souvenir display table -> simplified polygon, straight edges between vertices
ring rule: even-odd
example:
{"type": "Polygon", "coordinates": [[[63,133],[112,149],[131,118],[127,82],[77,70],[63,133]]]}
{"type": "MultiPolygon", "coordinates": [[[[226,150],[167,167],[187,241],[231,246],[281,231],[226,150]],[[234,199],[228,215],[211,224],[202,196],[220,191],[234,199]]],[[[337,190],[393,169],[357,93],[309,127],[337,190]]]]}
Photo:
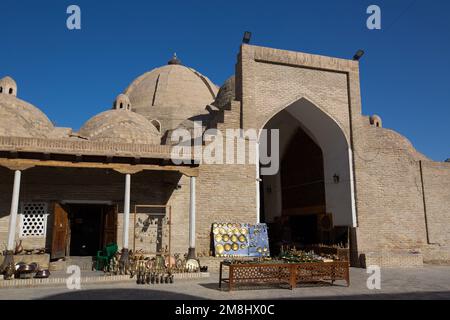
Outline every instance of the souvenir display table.
{"type": "Polygon", "coordinates": [[[280,284],[288,284],[291,290],[296,287],[298,283],[321,281],[331,281],[331,285],[337,280],[345,280],[348,287],[350,283],[349,274],[349,265],[348,261],[312,262],[287,262],[280,260],[273,260],[269,261],[252,262],[246,261],[223,261],[220,265],[219,288],[221,288],[222,282],[227,283],[230,291],[238,284],[259,284],[263,283],[280,284]],[[228,267],[228,278],[224,278],[223,273],[224,267],[228,267]]]}

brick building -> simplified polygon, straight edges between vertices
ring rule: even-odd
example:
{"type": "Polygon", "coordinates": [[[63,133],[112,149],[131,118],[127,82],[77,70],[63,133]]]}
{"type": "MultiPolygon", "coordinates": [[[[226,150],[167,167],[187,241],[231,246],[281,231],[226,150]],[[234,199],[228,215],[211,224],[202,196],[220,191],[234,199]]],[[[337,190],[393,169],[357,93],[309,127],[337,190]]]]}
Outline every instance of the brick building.
{"type": "MultiPolygon", "coordinates": [[[[219,88],[199,72],[185,66],[175,57],[166,65],[146,73],[134,80],[126,90],[116,98],[112,109],[89,119],[79,131],[57,127],[36,107],[18,98],[16,82],[7,76],[0,81],[0,243],[12,251],[20,239],[24,248],[47,248],[53,259],[69,256],[91,256],[106,243],[114,241],[124,248],[159,253],[169,248],[172,253],[196,252],[201,258],[211,254],[211,224],[218,221],[242,223],[264,222],[269,224],[269,237],[280,241],[303,244],[328,243],[350,245],[354,265],[413,266],[429,262],[450,261],[450,163],[433,161],[416,151],[407,139],[394,131],[383,128],[380,116],[363,116],[359,80],[359,65],[357,61],[299,53],[243,44],[237,58],[235,74],[219,88]],[[174,160],[172,134],[177,128],[193,132],[195,121],[202,121],[202,130],[215,129],[225,133],[227,129],[279,129],[279,170],[273,175],[261,175],[258,151],[255,162],[240,164],[208,164],[194,162],[195,153],[174,160]],[[155,237],[150,230],[167,227],[169,221],[171,230],[155,237]]],[[[260,150],[258,139],[246,138],[248,150],[260,150]]]]}

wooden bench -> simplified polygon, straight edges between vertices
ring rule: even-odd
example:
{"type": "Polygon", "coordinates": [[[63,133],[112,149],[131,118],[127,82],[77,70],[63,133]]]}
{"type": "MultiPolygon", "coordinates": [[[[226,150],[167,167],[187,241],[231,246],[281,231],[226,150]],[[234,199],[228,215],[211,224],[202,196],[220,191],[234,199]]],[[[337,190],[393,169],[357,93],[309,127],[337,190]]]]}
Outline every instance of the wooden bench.
{"type": "Polygon", "coordinates": [[[345,280],[348,286],[350,285],[349,272],[349,265],[348,261],[336,261],[332,262],[295,263],[236,263],[220,262],[219,288],[223,287],[221,282],[228,283],[229,292],[238,284],[288,284],[291,290],[296,287],[298,283],[302,283],[322,281],[331,281],[331,284],[338,280],[345,280]],[[225,267],[229,267],[228,278],[224,278],[223,273],[225,267]]]}

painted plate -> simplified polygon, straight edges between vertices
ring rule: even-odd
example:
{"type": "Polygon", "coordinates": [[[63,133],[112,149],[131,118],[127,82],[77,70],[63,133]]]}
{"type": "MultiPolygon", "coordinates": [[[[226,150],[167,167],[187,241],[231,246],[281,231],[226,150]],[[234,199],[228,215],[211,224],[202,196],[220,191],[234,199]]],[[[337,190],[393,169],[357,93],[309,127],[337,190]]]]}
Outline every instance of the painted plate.
{"type": "Polygon", "coordinates": [[[218,233],[215,237],[215,241],[217,242],[221,242],[222,240],[222,236],[219,234],[218,233]]]}
{"type": "Polygon", "coordinates": [[[230,237],[226,234],[222,236],[222,240],[225,242],[228,242],[230,239],[230,237]]]}
{"type": "Polygon", "coordinates": [[[236,235],[232,235],[230,239],[231,239],[231,241],[235,243],[236,242],[238,241],[238,237],[236,235]]]}
{"type": "Polygon", "coordinates": [[[224,228],[220,228],[219,231],[219,233],[223,235],[227,233],[225,229],[224,228]]]}
{"type": "Polygon", "coordinates": [[[231,250],[232,246],[228,243],[224,245],[224,249],[227,253],[228,252],[231,250]]]}
{"type": "Polygon", "coordinates": [[[245,236],[244,235],[240,235],[239,237],[239,241],[244,243],[248,241],[247,240],[245,236]]]}
{"type": "Polygon", "coordinates": [[[219,228],[214,228],[213,230],[213,234],[217,234],[215,235],[219,234],[219,228]]]}
{"type": "Polygon", "coordinates": [[[234,242],[232,245],[232,250],[234,251],[238,251],[239,249],[239,245],[238,244],[234,242]]]}
{"type": "Polygon", "coordinates": [[[241,228],[240,233],[244,235],[248,233],[248,229],[244,228],[241,228]]]}
{"type": "Polygon", "coordinates": [[[216,249],[216,253],[220,254],[219,255],[223,253],[224,251],[224,246],[220,244],[217,244],[215,248],[216,249]]]}

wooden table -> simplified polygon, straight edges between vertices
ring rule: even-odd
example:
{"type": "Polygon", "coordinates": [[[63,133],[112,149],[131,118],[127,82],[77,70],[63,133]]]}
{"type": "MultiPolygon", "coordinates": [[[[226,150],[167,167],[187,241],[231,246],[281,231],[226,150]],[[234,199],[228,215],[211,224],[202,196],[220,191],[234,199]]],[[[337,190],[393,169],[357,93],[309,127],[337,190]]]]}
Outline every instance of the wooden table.
{"type": "Polygon", "coordinates": [[[264,283],[287,284],[291,290],[296,287],[298,283],[321,281],[331,281],[331,285],[337,280],[345,280],[348,286],[350,285],[349,272],[349,265],[348,261],[336,261],[332,262],[294,263],[236,263],[232,264],[227,262],[220,262],[219,288],[221,288],[223,282],[228,284],[229,291],[233,290],[235,284],[250,283],[264,283]],[[228,266],[229,270],[228,278],[223,278],[223,268],[228,266]]]}

